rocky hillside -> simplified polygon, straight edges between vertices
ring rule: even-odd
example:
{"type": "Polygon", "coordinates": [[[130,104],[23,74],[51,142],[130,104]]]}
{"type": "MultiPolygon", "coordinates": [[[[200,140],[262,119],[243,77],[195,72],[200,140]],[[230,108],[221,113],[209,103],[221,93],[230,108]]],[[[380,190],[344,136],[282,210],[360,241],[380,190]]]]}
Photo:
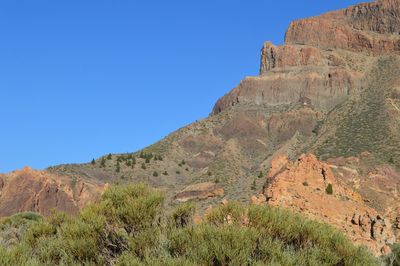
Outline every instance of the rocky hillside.
{"type": "MultiPolygon", "coordinates": [[[[386,254],[391,251],[389,245],[399,241],[400,231],[398,225],[399,217],[393,217],[393,213],[389,206],[395,206],[394,200],[398,201],[397,195],[380,195],[387,202],[379,202],[380,208],[373,208],[371,202],[378,203],[379,199],[374,197],[372,193],[365,193],[367,189],[376,188],[383,180],[391,177],[389,173],[383,174],[379,177],[375,175],[373,183],[367,186],[363,196],[356,192],[356,188],[349,185],[349,178],[344,176],[343,171],[348,171],[356,175],[357,171],[353,168],[320,162],[314,155],[303,155],[296,161],[292,162],[288,161],[286,156],[281,156],[275,159],[268,174],[267,183],[262,194],[252,199],[254,203],[288,208],[296,212],[302,213],[312,219],[333,225],[345,233],[354,243],[367,246],[375,255],[386,254]]],[[[399,185],[399,179],[386,183],[395,187],[399,185]]],[[[351,158],[353,162],[361,162],[356,158],[351,158]]]]}
{"type": "MultiPolygon", "coordinates": [[[[400,217],[398,200],[400,154],[400,0],[379,0],[374,2],[361,4],[313,18],[303,19],[291,23],[286,33],[285,44],[278,46],[266,41],[261,50],[260,75],[255,77],[247,77],[234,89],[218,100],[209,117],[180,129],[160,141],[141,151],[125,154],[109,154],[85,164],[65,165],[50,167],[42,175],[61,176],[69,183],[77,178],[95,183],[117,183],[122,184],[143,182],[166,191],[168,207],[180,201],[194,200],[202,210],[219,203],[223,199],[248,202],[251,196],[265,192],[256,201],[262,204],[270,204],[287,207],[307,214],[312,218],[335,225],[358,243],[368,245],[374,253],[388,253],[388,245],[399,240],[394,229],[400,217]],[[282,168],[276,171],[273,162],[285,158],[282,168]],[[376,233],[380,227],[385,228],[383,237],[376,233]],[[332,195],[326,191],[328,184],[333,187],[332,195]],[[317,155],[300,157],[303,153],[317,155]]],[[[15,211],[26,210],[44,211],[36,207],[34,197],[30,197],[24,204],[15,203],[16,207],[0,214],[9,214],[15,211]]],[[[29,188],[24,188],[10,195],[11,201],[26,193],[29,188]]],[[[54,198],[46,204],[63,210],[59,200],[54,198]]],[[[76,199],[70,195],[75,205],[80,206],[76,199]]],[[[7,189],[3,189],[2,196],[7,193],[7,189]]]]}
{"type": "Polygon", "coordinates": [[[46,171],[35,171],[28,167],[21,170],[5,175],[0,175],[0,217],[8,216],[19,212],[32,211],[40,213],[44,215],[49,215],[53,209],[61,210],[70,214],[76,214],[81,209],[89,203],[96,201],[107,187],[107,185],[87,180],[77,177],[73,177],[50,174],[46,171]]]}

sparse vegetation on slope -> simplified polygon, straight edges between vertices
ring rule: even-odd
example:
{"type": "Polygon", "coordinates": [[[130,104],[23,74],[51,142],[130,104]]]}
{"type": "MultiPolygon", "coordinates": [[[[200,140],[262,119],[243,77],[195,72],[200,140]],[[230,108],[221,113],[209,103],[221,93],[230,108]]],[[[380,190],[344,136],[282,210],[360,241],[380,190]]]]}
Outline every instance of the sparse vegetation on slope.
{"type": "Polygon", "coordinates": [[[323,158],[329,158],[341,156],[348,157],[357,155],[365,151],[375,154],[381,161],[393,164],[400,161],[400,152],[398,148],[400,143],[399,126],[396,115],[391,112],[392,105],[388,102],[392,101],[394,84],[398,78],[398,74],[400,70],[400,63],[397,57],[383,57],[377,61],[376,65],[370,72],[366,81],[366,85],[361,92],[336,110],[335,109],[333,117],[327,121],[327,127],[335,127],[334,134],[327,137],[324,141],[316,150],[318,154],[323,158]]]}
{"type": "MultiPolygon", "coordinates": [[[[206,217],[204,222],[198,225],[191,223],[194,212],[194,206],[190,204],[183,204],[170,214],[163,213],[163,195],[158,191],[142,185],[110,187],[105,193],[99,203],[87,207],[76,217],[72,218],[58,212],[48,218],[43,219],[32,214],[23,215],[29,222],[19,241],[11,245],[0,247],[0,265],[7,265],[224,265],[263,265],[267,264],[292,265],[375,265],[377,261],[365,250],[354,246],[340,233],[328,226],[307,220],[302,217],[280,209],[257,206],[244,206],[237,203],[231,203],[212,210],[206,217]]],[[[16,216],[2,222],[1,231],[7,230],[10,221],[20,219],[16,216]]]]}

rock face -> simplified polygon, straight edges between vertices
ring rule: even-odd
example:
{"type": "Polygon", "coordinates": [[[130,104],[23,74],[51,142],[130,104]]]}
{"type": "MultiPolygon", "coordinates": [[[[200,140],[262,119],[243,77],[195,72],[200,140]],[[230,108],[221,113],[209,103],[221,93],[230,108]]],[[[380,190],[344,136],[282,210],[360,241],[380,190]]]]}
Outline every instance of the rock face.
{"type": "Polygon", "coordinates": [[[298,44],[314,46],[324,49],[342,49],[373,54],[396,53],[400,52],[400,21],[399,0],[383,0],[370,3],[360,4],[346,9],[334,12],[328,13],[322,16],[292,22],[286,34],[285,42],[288,44],[298,44]]]}
{"type": "Polygon", "coordinates": [[[269,42],[264,43],[261,52],[260,77],[250,77],[243,80],[239,86],[219,100],[212,111],[216,114],[241,102],[253,102],[269,104],[287,104],[295,102],[301,97],[306,97],[310,99],[312,104],[320,110],[329,111],[347,99],[349,94],[360,89],[360,80],[372,57],[381,55],[394,54],[400,54],[400,0],[383,0],[370,3],[360,4],[346,9],[328,13],[322,16],[299,20],[291,23],[286,33],[285,44],[281,46],[276,46],[269,42]]]}
{"type": "MultiPolygon", "coordinates": [[[[330,224],[345,232],[349,238],[358,244],[368,246],[376,255],[380,255],[382,251],[387,252],[387,245],[395,242],[396,238],[391,219],[366,204],[361,196],[355,192],[343,182],[335,177],[331,169],[331,165],[318,161],[314,155],[302,155],[296,162],[290,162],[284,157],[278,157],[272,164],[263,194],[259,199],[265,199],[266,203],[275,206],[285,207],[304,214],[311,218],[330,224]],[[331,191],[327,188],[332,187],[331,191]]],[[[260,200],[251,199],[254,202],[260,204],[260,200]]]]}
{"type": "Polygon", "coordinates": [[[201,183],[192,185],[187,187],[182,191],[176,194],[174,199],[181,202],[185,202],[189,200],[211,198],[224,195],[224,191],[221,187],[214,183],[210,182],[205,182],[207,183],[201,183]]]}
{"type": "Polygon", "coordinates": [[[8,216],[18,212],[28,211],[37,212],[43,215],[49,215],[53,209],[71,214],[75,214],[83,207],[89,203],[94,201],[99,197],[106,187],[105,185],[97,185],[96,183],[85,181],[79,178],[73,179],[60,176],[52,175],[44,171],[35,171],[30,168],[24,168],[23,170],[15,171],[7,175],[0,175],[0,217],[8,216]]]}

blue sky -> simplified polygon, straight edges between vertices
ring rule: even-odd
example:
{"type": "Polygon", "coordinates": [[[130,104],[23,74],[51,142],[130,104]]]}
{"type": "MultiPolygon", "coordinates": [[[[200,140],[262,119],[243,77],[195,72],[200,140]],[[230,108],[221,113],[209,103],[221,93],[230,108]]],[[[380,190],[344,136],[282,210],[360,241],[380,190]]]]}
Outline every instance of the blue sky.
{"type": "Polygon", "coordinates": [[[259,51],[264,41],[270,40],[277,44],[282,43],[285,30],[291,20],[314,15],[348,6],[361,1],[341,0],[268,1],[264,0],[203,0],[199,1],[177,0],[166,1],[159,0],[0,0],[0,172],[7,172],[27,165],[40,169],[56,164],[86,162],[103,154],[135,151],[156,141],[173,131],[196,120],[208,116],[216,100],[237,85],[242,78],[249,75],[257,75],[259,64],[259,51]]]}

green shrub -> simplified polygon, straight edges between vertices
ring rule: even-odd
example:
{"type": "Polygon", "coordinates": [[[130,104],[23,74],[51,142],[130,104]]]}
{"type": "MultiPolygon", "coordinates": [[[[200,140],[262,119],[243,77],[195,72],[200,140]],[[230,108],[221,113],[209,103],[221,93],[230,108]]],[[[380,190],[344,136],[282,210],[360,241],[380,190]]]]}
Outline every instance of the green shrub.
{"type": "Polygon", "coordinates": [[[191,203],[183,203],[176,208],[172,214],[171,219],[172,217],[172,223],[175,228],[182,228],[187,226],[192,223],[192,219],[195,212],[195,205],[191,203]]]}
{"type": "Polygon", "coordinates": [[[193,228],[186,228],[174,231],[170,238],[170,251],[174,257],[183,257],[188,259],[198,265],[248,265],[251,260],[253,252],[256,248],[257,244],[257,231],[251,228],[243,228],[232,226],[217,227],[207,224],[203,224],[193,228]]]}
{"type": "Polygon", "coordinates": [[[239,225],[243,224],[246,218],[246,211],[245,207],[241,204],[236,202],[229,202],[227,204],[211,210],[206,216],[206,221],[211,224],[216,225],[221,225],[229,223],[239,225]]]}
{"type": "Polygon", "coordinates": [[[13,215],[10,217],[6,218],[1,221],[0,222],[0,230],[4,228],[6,226],[15,225],[13,226],[18,226],[27,222],[32,221],[39,221],[43,219],[43,218],[40,214],[33,212],[21,212],[23,213],[18,213],[13,215]]]}
{"type": "MultiPolygon", "coordinates": [[[[4,220],[2,225],[21,224],[19,220],[28,221],[28,227],[19,243],[6,249],[0,243],[0,265],[163,265],[368,265],[378,265],[377,261],[364,249],[355,247],[350,241],[339,232],[329,226],[308,220],[299,214],[295,214],[288,211],[266,206],[248,206],[233,202],[214,208],[200,225],[191,222],[195,211],[194,205],[190,203],[179,204],[169,215],[163,212],[163,203],[164,197],[161,192],[141,185],[111,186],[103,195],[98,203],[87,206],[74,218],[62,213],[54,213],[46,219],[31,213],[20,214],[4,220]]],[[[384,260],[397,265],[399,254],[399,247],[394,247],[392,255],[384,260]]]]}
{"type": "Polygon", "coordinates": [[[325,190],[327,194],[332,195],[333,193],[333,188],[332,184],[329,183],[327,187],[326,186],[326,190],[325,190]]]}
{"type": "Polygon", "coordinates": [[[42,238],[44,238],[55,235],[57,231],[56,232],[56,227],[45,220],[44,220],[33,224],[26,232],[24,236],[24,241],[32,247],[34,247],[36,243],[36,242],[42,238]]]}

